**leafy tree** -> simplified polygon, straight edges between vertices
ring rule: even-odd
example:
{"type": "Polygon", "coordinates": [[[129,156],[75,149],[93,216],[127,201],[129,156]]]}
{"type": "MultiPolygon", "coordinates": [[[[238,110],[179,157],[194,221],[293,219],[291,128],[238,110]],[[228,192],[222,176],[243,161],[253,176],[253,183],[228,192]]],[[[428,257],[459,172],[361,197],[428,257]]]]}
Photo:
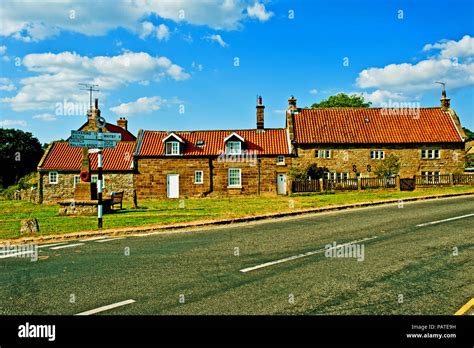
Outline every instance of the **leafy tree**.
{"type": "Polygon", "coordinates": [[[465,133],[468,138],[467,137],[466,141],[470,141],[474,140],[474,132],[472,131],[467,128],[463,127],[462,129],[463,129],[465,133]]]}
{"type": "Polygon", "coordinates": [[[349,107],[355,107],[353,108],[361,107],[366,108],[371,106],[372,102],[365,102],[364,97],[361,95],[351,94],[353,95],[348,95],[344,93],[339,93],[338,95],[332,96],[325,100],[320,101],[322,102],[312,104],[311,108],[326,108],[349,107]]]}
{"type": "Polygon", "coordinates": [[[289,177],[295,180],[307,180],[308,178],[313,179],[318,179],[323,177],[323,173],[328,169],[324,167],[318,167],[317,164],[307,160],[302,160],[298,165],[294,165],[290,167],[288,173],[289,177]]]}
{"type": "Polygon", "coordinates": [[[399,158],[393,154],[381,161],[381,163],[374,169],[374,173],[379,177],[386,177],[384,178],[390,177],[394,175],[397,175],[400,169],[401,164],[399,158]]]}
{"type": "Polygon", "coordinates": [[[3,188],[18,183],[19,179],[29,173],[36,171],[38,163],[42,156],[44,151],[39,141],[30,133],[15,129],[6,129],[0,128],[0,163],[2,163],[2,170],[0,173],[0,183],[3,188]]]}

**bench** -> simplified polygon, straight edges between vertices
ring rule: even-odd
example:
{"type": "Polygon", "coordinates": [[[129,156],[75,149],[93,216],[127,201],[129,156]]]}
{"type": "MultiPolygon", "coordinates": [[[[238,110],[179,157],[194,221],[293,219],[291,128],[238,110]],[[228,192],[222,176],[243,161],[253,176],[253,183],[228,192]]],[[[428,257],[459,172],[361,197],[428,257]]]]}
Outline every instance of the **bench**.
{"type": "Polygon", "coordinates": [[[122,209],[122,204],[124,192],[122,191],[120,192],[112,192],[111,197],[111,207],[112,209],[114,205],[119,204],[120,204],[120,209],[122,209]]]}

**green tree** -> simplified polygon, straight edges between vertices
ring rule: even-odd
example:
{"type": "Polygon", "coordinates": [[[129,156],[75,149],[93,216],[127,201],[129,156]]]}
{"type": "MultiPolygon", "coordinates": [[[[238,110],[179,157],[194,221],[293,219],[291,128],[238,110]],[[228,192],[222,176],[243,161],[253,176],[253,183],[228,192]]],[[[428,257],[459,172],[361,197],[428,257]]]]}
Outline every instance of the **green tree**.
{"type": "Polygon", "coordinates": [[[474,132],[467,128],[463,127],[462,129],[463,129],[465,133],[468,138],[467,137],[466,141],[470,141],[474,140],[474,132]]]}
{"type": "Polygon", "coordinates": [[[381,163],[374,169],[374,173],[379,177],[385,177],[385,178],[393,176],[398,174],[401,165],[400,160],[396,155],[392,154],[389,156],[380,162],[381,163]]]}
{"type": "Polygon", "coordinates": [[[344,93],[339,93],[338,95],[332,96],[325,100],[320,101],[322,102],[312,104],[311,108],[329,108],[346,107],[350,107],[359,108],[361,107],[366,108],[371,106],[372,102],[365,102],[364,97],[361,95],[351,94],[353,95],[348,95],[344,93]]]}
{"type": "Polygon", "coordinates": [[[6,129],[0,128],[0,162],[2,165],[2,169],[0,173],[0,182],[3,188],[15,184],[17,184],[20,178],[32,172],[36,171],[38,163],[44,152],[40,143],[31,133],[15,129],[6,129]]]}

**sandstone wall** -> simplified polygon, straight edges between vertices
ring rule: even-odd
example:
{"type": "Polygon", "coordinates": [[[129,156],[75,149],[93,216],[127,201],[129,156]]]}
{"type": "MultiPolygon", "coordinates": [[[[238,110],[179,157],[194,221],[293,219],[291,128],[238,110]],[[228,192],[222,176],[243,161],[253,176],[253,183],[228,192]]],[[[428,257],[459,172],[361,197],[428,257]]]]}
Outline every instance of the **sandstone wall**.
{"type": "Polygon", "coordinates": [[[440,159],[421,159],[421,152],[422,146],[409,146],[405,147],[397,146],[366,147],[344,146],[322,146],[318,147],[313,145],[297,145],[298,158],[294,158],[294,163],[299,163],[301,159],[305,159],[313,161],[322,167],[327,167],[330,171],[343,172],[348,172],[350,178],[356,178],[356,173],[353,167],[365,177],[370,177],[374,176],[374,170],[381,161],[380,159],[370,159],[370,150],[384,150],[386,159],[391,153],[400,158],[401,168],[399,174],[401,178],[413,177],[415,175],[421,175],[421,171],[438,171],[442,174],[455,173],[462,173],[464,169],[464,154],[463,144],[456,145],[444,144],[438,146],[428,146],[440,148],[440,159]],[[315,158],[315,148],[324,149],[331,149],[331,159],[323,159],[315,158]]]}
{"type": "MultiPolygon", "coordinates": [[[[237,160],[233,162],[214,158],[209,163],[209,158],[171,158],[141,158],[137,160],[134,182],[138,199],[167,198],[167,174],[179,174],[179,191],[180,197],[198,197],[206,195],[215,196],[223,196],[247,194],[258,194],[258,165],[256,161],[252,160],[241,161],[237,160]],[[228,187],[228,168],[241,168],[241,188],[232,188],[228,187]],[[203,171],[203,185],[194,183],[195,173],[198,169],[203,171]],[[211,194],[211,169],[212,165],[212,180],[213,188],[211,194]]],[[[260,158],[260,194],[277,194],[277,173],[286,173],[292,159],[288,157],[285,158],[285,165],[277,165],[277,156],[260,158]]]]}
{"type": "MultiPolygon", "coordinates": [[[[79,174],[73,173],[63,173],[59,172],[58,184],[50,184],[48,174],[46,171],[41,177],[43,201],[45,204],[67,199],[72,199],[74,195],[74,176],[79,174]]],[[[124,200],[133,200],[133,173],[103,173],[105,187],[103,191],[105,196],[109,196],[112,191],[118,192],[119,191],[124,191],[124,200]]]]}

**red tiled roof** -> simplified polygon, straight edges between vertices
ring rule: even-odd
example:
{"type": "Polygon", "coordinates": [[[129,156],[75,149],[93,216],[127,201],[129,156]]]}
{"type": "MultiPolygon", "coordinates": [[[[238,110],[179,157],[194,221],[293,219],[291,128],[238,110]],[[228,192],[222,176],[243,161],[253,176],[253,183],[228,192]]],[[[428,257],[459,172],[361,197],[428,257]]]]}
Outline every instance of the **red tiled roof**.
{"type": "Polygon", "coordinates": [[[420,112],[416,114],[387,114],[387,109],[377,108],[327,108],[323,109],[303,109],[294,115],[294,124],[295,140],[299,143],[364,143],[368,144],[387,143],[426,143],[463,142],[449,113],[443,111],[439,108],[428,108],[412,109],[420,112]]]}
{"type": "Polygon", "coordinates": [[[217,130],[195,131],[179,131],[175,132],[157,131],[144,131],[142,135],[139,139],[138,152],[137,156],[163,156],[165,153],[163,139],[170,134],[174,133],[185,141],[184,151],[183,156],[209,156],[220,155],[225,149],[224,139],[234,132],[246,140],[243,149],[255,151],[260,155],[279,155],[290,154],[289,149],[286,129],[266,129],[262,132],[258,132],[254,129],[251,130],[217,130]],[[203,140],[205,145],[201,147],[195,146],[197,140],[203,140]]]}
{"type": "MultiPolygon", "coordinates": [[[[50,149],[44,161],[39,169],[42,170],[65,170],[63,171],[75,170],[79,171],[82,163],[82,149],[80,148],[70,147],[67,142],[55,142],[50,149]]],[[[118,142],[116,149],[103,149],[103,171],[127,171],[131,170],[132,160],[135,142],[118,142]]],[[[93,153],[89,155],[92,171],[97,171],[98,164],[97,160],[98,158],[97,153],[93,153]]]]}

